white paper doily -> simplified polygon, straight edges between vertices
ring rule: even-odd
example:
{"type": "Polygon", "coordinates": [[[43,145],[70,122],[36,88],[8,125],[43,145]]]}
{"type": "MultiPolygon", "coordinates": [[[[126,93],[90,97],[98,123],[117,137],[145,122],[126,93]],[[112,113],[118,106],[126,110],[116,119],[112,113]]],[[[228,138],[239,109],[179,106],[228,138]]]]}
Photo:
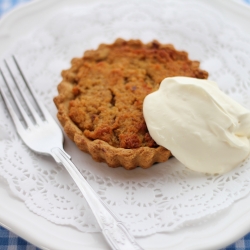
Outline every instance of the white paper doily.
{"type": "MultiPolygon", "coordinates": [[[[97,3],[83,7],[67,9],[55,14],[54,18],[18,43],[10,52],[16,54],[27,77],[56,119],[56,110],[52,100],[57,93],[56,87],[60,80],[60,71],[70,66],[70,60],[74,57],[80,57],[86,49],[96,48],[100,43],[111,43],[117,38],[137,38],[147,42],[157,38],[161,43],[173,43],[176,49],[188,51],[191,60],[200,60],[202,68],[208,70],[210,79],[217,81],[221,89],[249,109],[250,105],[250,71],[246,65],[250,65],[250,38],[240,32],[239,28],[225,22],[216,11],[201,5],[196,1],[186,3],[182,1],[162,1],[124,1],[97,3]]],[[[121,168],[109,169],[106,164],[94,162],[89,155],[79,151],[73,143],[66,138],[65,149],[71,155],[74,162],[99,195],[129,226],[134,235],[142,236],[160,232],[170,232],[186,225],[193,225],[203,222],[211,216],[228,207],[235,201],[247,195],[250,190],[250,162],[249,158],[238,168],[224,175],[208,175],[196,173],[187,169],[174,158],[165,163],[158,164],[147,170],[139,169],[128,171],[121,168]]],[[[97,232],[99,228],[88,206],[75,185],[64,169],[57,166],[52,159],[32,153],[21,141],[15,131],[10,118],[0,98],[0,111],[2,118],[0,122],[0,176],[6,179],[12,192],[23,201],[30,210],[57,224],[73,226],[84,232],[97,232]]]]}

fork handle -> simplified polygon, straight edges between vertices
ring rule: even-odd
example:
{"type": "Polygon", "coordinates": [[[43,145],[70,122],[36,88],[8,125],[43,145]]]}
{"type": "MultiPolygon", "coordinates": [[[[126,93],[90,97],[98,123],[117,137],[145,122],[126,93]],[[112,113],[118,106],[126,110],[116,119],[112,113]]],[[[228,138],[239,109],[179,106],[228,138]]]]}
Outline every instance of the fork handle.
{"type": "Polygon", "coordinates": [[[137,243],[132,235],[128,231],[124,225],[97,195],[96,193],[88,183],[70,159],[70,157],[63,149],[59,148],[54,148],[51,150],[51,154],[56,161],[58,163],[63,165],[71,176],[82,193],[89,205],[93,213],[96,218],[99,225],[106,240],[112,249],[117,250],[143,250],[137,243]]]}

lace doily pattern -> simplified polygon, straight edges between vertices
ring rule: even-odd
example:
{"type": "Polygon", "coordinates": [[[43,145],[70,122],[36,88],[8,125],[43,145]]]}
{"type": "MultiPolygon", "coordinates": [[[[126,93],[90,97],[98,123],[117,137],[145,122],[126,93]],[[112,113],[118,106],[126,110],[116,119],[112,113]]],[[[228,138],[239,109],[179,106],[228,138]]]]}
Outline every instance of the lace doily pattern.
{"type": "MultiPolygon", "coordinates": [[[[250,39],[232,24],[224,22],[219,13],[195,1],[186,3],[175,1],[144,1],[118,1],[111,3],[98,3],[70,9],[61,9],[48,23],[20,41],[11,51],[18,57],[26,76],[56,120],[56,110],[52,100],[57,92],[56,88],[61,79],[60,72],[70,66],[70,60],[74,57],[80,57],[86,49],[94,49],[101,43],[112,43],[118,36],[125,39],[136,38],[146,42],[156,39],[163,43],[171,43],[179,50],[186,50],[192,60],[199,60],[202,68],[208,71],[211,79],[217,82],[222,90],[250,110],[250,73],[248,65],[250,65],[250,39]]],[[[128,171],[121,168],[111,170],[103,163],[94,162],[89,155],[79,151],[70,140],[66,137],[65,148],[81,172],[104,201],[111,207],[130,228],[134,235],[143,236],[159,232],[170,232],[186,225],[194,225],[228,207],[234,202],[248,194],[250,189],[250,162],[249,158],[239,167],[224,175],[211,175],[197,173],[187,169],[174,158],[165,163],[157,164],[147,170],[139,169],[128,171]]],[[[10,118],[0,98],[0,111],[2,118],[0,124],[0,175],[7,181],[12,192],[25,203],[30,210],[57,224],[73,226],[83,232],[97,232],[99,228],[86,202],[65,170],[57,165],[51,158],[35,154],[26,147],[17,135],[10,118]]]]}

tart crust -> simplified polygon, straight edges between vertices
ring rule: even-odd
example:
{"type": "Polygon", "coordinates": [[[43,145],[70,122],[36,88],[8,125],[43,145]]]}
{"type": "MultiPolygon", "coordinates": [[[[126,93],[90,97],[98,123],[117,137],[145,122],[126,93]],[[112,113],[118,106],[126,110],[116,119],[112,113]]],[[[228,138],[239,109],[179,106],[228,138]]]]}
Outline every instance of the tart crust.
{"type": "MultiPolygon", "coordinates": [[[[70,69],[62,72],[63,79],[58,86],[58,91],[59,95],[54,98],[54,102],[58,110],[57,116],[66,133],[72,141],[74,141],[79,149],[90,154],[95,161],[102,162],[106,162],[109,167],[117,167],[121,166],[127,169],[133,169],[137,167],[147,168],[158,162],[165,162],[171,157],[171,153],[169,150],[157,145],[148,134],[146,126],[144,129],[143,139],[135,145],[130,143],[124,147],[113,145],[109,139],[95,138],[90,138],[91,131],[83,128],[80,120],[78,124],[78,117],[74,120],[70,110],[73,104],[72,103],[79,97],[80,87],[78,87],[80,81],[85,81],[79,75],[80,68],[83,67],[83,62],[94,56],[97,64],[106,59],[108,51],[118,46],[121,47],[132,48],[141,52],[144,49],[147,57],[147,53],[154,53],[167,50],[174,57],[184,57],[181,59],[187,62],[181,69],[179,74],[204,79],[209,75],[204,71],[199,69],[199,62],[189,60],[186,52],[177,52],[172,45],[162,45],[156,41],[145,44],[138,40],[134,40],[126,41],[122,39],[117,39],[114,44],[108,45],[101,44],[97,50],[90,51],[86,51],[83,58],[79,59],[75,58],[71,61],[72,65],[70,69]],[[144,140],[146,136],[148,140],[144,140]]],[[[149,93],[158,89],[161,79],[149,91],[149,93]]],[[[142,109],[143,95],[141,98],[142,102],[138,104],[142,114],[142,109]]],[[[175,76],[176,72],[174,71],[171,75],[166,75],[164,78],[168,76],[175,76]]],[[[74,112],[73,115],[78,116],[78,112],[74,112]]],[[[145,124],[145,122],[142,116],[142,124],[145,124]]],[[[123,137],[119,136],[118,139],[123,137]]]]}

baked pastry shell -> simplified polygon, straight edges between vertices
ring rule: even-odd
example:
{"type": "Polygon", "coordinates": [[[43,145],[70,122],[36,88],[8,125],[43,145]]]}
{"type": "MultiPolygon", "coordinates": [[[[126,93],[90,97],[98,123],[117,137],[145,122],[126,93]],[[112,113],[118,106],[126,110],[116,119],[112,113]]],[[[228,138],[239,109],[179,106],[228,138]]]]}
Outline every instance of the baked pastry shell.
{"type": "Polygon", "coordinates": [[[67,135],[76,144],[79,149],[90,154],[95,161],[100,162],[106,162],[108,166],[113,168],[121,166],[128,170],[136,168],[136,167],[147,168],[151,167],[154,163],[159,162],[164,162],[168,160],[171,155],[171,152],[165,148],[161,146],[155,148],[147,147],[143,147],[132,149],[117,148],[110,145],[106,142],[98,139],[94,140],[88,139],[78,127],[73,122],[68,115],[69,103],[74,97],[72,92],[73,84],[67,80],[63,79],[61,83],[58,85],[58,89],[59,95],[54,98],[54,102],[58,110],[57,116],[67,135]]]}

